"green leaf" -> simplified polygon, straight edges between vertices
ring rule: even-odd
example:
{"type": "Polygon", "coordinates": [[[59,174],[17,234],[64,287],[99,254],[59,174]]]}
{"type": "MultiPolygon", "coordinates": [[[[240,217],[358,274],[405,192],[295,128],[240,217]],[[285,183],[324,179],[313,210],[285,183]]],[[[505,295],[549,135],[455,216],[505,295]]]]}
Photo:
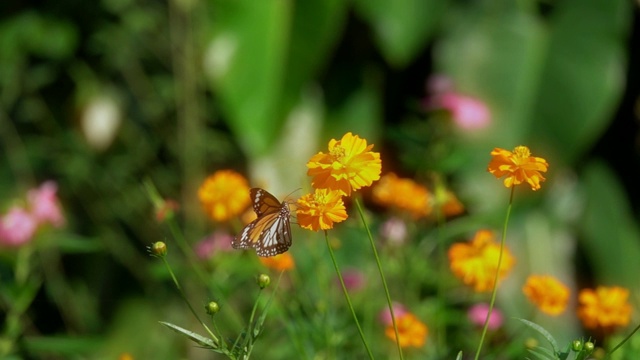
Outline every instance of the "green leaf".
{"type": "Polygon", "coordinates": [[[551,345],[554,353],[558,353],[558,351],[559,347],[557,342],[553,336],[545,329],[539,325],[528,320],[520,318],[515,318],[520,321],[534,330],[541,334],[551,345]]]}
{"type": "Polygon", "coordinates": [[[462,360],[463,353],[461,350],[457,355],[456,360],[462,360]]]}
{"type": "Polygon", "coordinates": [[[396,67],[404,67],[423,49],[435,30],[446,7],[447,0],[397,0],[393,1],[375,0],[356,0],[355,3],[360,15],[366,19],[375,32],[377,42],[383,54],[389,63],[396,67]]]}
{"type": "Polygon", "coordinates": [[[538,347],[531,349],[527,349],[527,351],[539,358],[544,359],[553,360],[557,360],[557,359],[553,352],[548,349],[540,347],[538,347]]]}
{"type": "Polygon", "coordinates": [[[554,145],[567,160],[574,159],[587,149],[602,133],[612,118],[613,112],[622,93],[625,70],[625,49],[629,25],[633,15],[633,4],[625,0],[568,0],[559,2],[551,20],[546,63],[542,72],[536,105],[532,120],[533,132],[536,136],[543,136],[554,145]]]}
{"type": "Polygon", "coordinates": [[[583,175],[585,185],[586,205],[584,214],[579,224],[581,245],[594,273],[596,282],[601,284],[625,286],[634,289],[639,289],[637,276],[640,272],[640,245],[637,241],[640,237],[640,231],[628,201],[628,196],[616,177],[605,164],[598,162],[587,165],[583,175]]]}
{"type": "Polygon", "coordinates": [[[161,324],[175,331],[176,332],[186,336],[187,337],[198,344],[206,348],[213,349],[217,349],[217,345],[213,340],[203,336],[191,331],[170,323],[160,321],[161,324]]]}

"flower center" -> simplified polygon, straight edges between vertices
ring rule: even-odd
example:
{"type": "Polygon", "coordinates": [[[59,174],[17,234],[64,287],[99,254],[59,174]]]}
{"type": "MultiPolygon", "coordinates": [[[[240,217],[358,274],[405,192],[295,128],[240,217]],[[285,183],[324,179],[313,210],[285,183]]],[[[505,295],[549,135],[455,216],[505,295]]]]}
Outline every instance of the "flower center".
{"type": "Polygon", "coordinates": [[[517,146],[513,151],[517,158],[521,159],[525,159],[529,158],[531,154],[529,148],[525,146],[517,146]]]}
{"type": "Polygon", "coordinates": [[[333,157],[337,160],[341,162],[346,154],[346,151],[342,146],[338,145],[331,149],[330,154],[333,157]]]}

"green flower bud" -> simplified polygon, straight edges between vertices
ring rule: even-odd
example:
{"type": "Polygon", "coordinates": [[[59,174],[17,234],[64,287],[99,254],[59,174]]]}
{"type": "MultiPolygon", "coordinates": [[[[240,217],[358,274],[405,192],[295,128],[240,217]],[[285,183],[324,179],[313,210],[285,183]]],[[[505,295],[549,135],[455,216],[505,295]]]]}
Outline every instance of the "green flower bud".
{"type": "Polygon", "coordinates": [[[571,347],[574,352],[580,352],[583,348],[583,342],[580,340],[574,340],[571,347]]]}
{"type": "Polygon", "coordinates": [[[593,342],[589,341],[588,341],[584,343],[584,350],[589,353],[589,354],[593,352],[595,348],[595,344],[593,342]]]}
{"type": "Polygon", "coordinates": [[[160,241],[153,243],[150,248],[151,253],[156,256],[161,257],[162,257],[166,256],[167,252],[167,248],[165,243],[160,241]]]}
{"type": "Polygon", "coordinates": [[[220,309],[220,308],[217,302],[212,301],[205,305],[205,309],[208,315],[213,315],[217,313],[220,309]]]}
{"type": "Polygon", "coordinates": [[[261,289],[263,289],[269,285],[270,283],[270,278],[268,275],[264,274],[260,274],[257,279],[257,282],[261,289]]]}

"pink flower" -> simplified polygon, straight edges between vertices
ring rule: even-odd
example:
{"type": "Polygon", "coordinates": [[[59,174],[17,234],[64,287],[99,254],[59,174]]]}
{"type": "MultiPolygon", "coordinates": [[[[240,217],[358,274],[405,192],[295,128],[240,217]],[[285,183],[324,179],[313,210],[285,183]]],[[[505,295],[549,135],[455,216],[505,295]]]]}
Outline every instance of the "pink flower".
{"type": "MultiPolygon", "coordinates": [[[[484,326],[489,309],[489,305],[485,303],[480,303],[472,306],[468,311],[468,317],[470,321],[474,324],[478,326],[484,326]]],[[[491,315],[489,319],[488,328],[490,330],[496,330],[502,325],[503,321],[503,316],[501,312],[494,307],[491,315]]]]}
{"type": "Polygon", "coordinates": [[[407,237],[407,227],[405,223],[402,219],[395,217],[391,217],[382,224],[380,228],[380,236],[384,239],[389,243],[393,245],[400,245],[404,244],[407,237]]]}
{"type": "Polygon", "coordinates": [[[231,251],[232,249],[231,243],[233,238],[229,233],[221,231],[217,231],[212,234],[201,241],[195,245],[195,252],[198,258],[204,260],[208,259],[218,252],[223,251],[231,251]]]}
{"type": "MultiPolygon", "coordinates": [[[[365,277],[363,273],[355,269],[349,269],[342,272],[343,280],[347,289],[351,291],[356,291],[362,288],[365,284],[365,277]]],[[[341,286],[338,278],[336,278],[336,282],[338,286],[341,286]]]]}
{"type": "Polygon", "coordinates": [[[12,246],[19,246],[24,244],[31,240],[37,228],[37,219],[24,209],[19,207],[13,207],[0,220],[0,244],[12,246]]]}
{"type": "Polygon", "coordinates": [[[453,92],[447,92],[436,96],[435,103],[445,109],[451,112],[452,118],[455,124],[462,130],[472,130],[484,128],[489,125],[491,118],[490,112],[486,104],[478,99],[453,92]]]}
{"type": "Polygon", "coordinates": [[[53,181],[45,181],[39,188],[30,190],[27,196],[32,215],[38,223],[38,224],[49,223],[56,227],[59,227],[63,225],[65,221],[58,203],[56,194],[57,190],[57,184],[53,181]]]}
{"type": "MultiPolygon", "coordinates": [[[[393,324],[391,314],[389,308],[385,307],[379,314],[379,319],[385,326],[389,326],[393,324]]],[[[394,316],[396,320],[401,317],[408,312],[405,306],[401,303],[393,302],[392,304],[393,308],[394,316]]]]}

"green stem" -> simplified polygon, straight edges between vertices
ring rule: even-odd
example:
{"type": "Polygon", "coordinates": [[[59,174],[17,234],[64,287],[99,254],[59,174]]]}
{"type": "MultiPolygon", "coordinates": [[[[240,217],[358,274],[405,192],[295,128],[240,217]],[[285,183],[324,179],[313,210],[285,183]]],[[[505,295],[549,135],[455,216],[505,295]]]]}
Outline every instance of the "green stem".
{"type": "Polygon", "coordinates": [[[492,293],[488,311],[484,324],[480,341],[474,359],[477,360],[479,359],[480,354],[484,341],[487,331],[489,322],[495,302],[497,291],[499,279],[500,269],[502,261],[508,224],[512,207],[513,200],[515,187],[512,185],[511,190],[510,197],[504,224],[503,229],[501,241],[497,267],[495,275],[492,293]]]}
{"type": "Polygon", "coordinates": [[[328,232],[326,230],[324,231],[326,243],[329,250],[330,255],[341,285],[344,294],[350,310],[353,317],[360,336],[363,343],[365,347],[370,359],[374,359],[373,355],[370,349],[366,340],[362,329],[358,320],[350,298],[340,270],[338,265],[332,248],[330,244],[328,236],[328,232]]]}
{"type": "Polygon", "coordinates": [[[639,330],[640,330],[640,324],[636,326],[633,331],[629,334],[617,345],[609,352],[607,354],[605,358],[610,358],[611,354],[612,354],[624,344],[639,330]]]}
{"type": "Polygon", "coordinates": [[[402,350],[399,339],[400,339],[399,335],[391,297],[378,254],[371,232],[365,219],[363,211],[359,199],[354,199],[360,216],[367,233],[374,256],[385,292],[391,316],[395,334],[396,343],[399,355],[401,360],[404,359],[402,350]]]}
{"type": "Polygon", "coordinates": [[[194,316],[206,330],[209,334],[214,342],[219,345],[219,340],[201,319],[186,297],[181,286],[178,281],[175,275],[165,257],[160,257],[168,270],[177,289],[179,293],[187,305],[194,316]]]}

